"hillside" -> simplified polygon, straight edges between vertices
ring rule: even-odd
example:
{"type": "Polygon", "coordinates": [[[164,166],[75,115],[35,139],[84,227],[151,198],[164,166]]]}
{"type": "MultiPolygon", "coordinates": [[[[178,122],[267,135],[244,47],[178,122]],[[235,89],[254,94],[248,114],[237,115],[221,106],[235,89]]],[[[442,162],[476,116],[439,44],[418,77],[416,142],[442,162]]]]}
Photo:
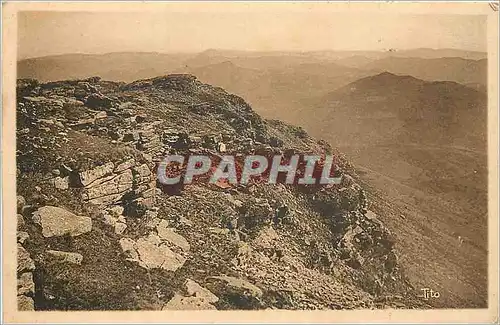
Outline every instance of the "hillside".
{"type": "Polygon", "coordinates": [[[51,310],[288,309],[421,308],[429,307],[416,296],[421,292],[411,285],[398,261],[398,245],[372,208],[353,168],[343,155],[331,149],[326,143],[310,137],[300,128],[261,118],[244,100],[221,89],[200,82],[190,75],[169,75],[127,83],[106,81],[99,78],[43,83],[25,79],[18,80],[17,132],[18,258],[18,304],[21,309],[51,310]],[[163,186],[156,182],[156,165],[164,154],[204,154],[216,159],[224,154],[290,154],[333,152],[343,177],[342,184],[327,186],[298,186],[253,182],[248,185],[210,184],[200,182],[182,186],[163,186]]]}
{"type": "Polygon", "coordinates": [[[299,118],[308,117],[304,122],[310,127],[335,137],[335,144],[341,146],[359,143],[367,146],[386,143],[412,142],[439,145],[485,149],[487,112],[487,94],[454,82],[427,82],[411,76],[400,76],[386,72],[379,74],[360,79],[327,95],[310,101],[310,107],[299,112],[299,118]],[[326,132],[334,128],[335,132],[326,132]],[[314,116],[309,115],[314,109],[314,116]],[[420,132],[423,128],[427,132],[420,132]],[[352,122],[347,125],[345,121],[352,122]]]}
{"type": "Polygon", "coordinates": [[[395,233],[402,247],[402,262],[406,267],[413,282],[421,287],[432,286],[448,293],[439,302],[439,306],[484,306],[486,302],[487,214],[487,160],[486,149],[487,127],[487,94],[453,82],[428,82],[409,76],[400,76],[385,72],[356,81],[327,95],[311,101],[309,108],[301,111],[290,122],[301,125],[314,136],[321,136],[344,152],[354,164],[364,185],[371,189],[372,195],[391,203],[378,205],[383,220],[395,233]]]}
{"type": "Polygon", "coordinates": [[[389,57],[373,61],[360,67],[360,68],[374,70],[381,72],[385,71],[400,75],[410,75],[417,78],[429,81],[451,81],[463,84],[479,84],[485,86],[487,83],[487,72],[488,70],[487,59],[475,60],[466,59],[459,57],[447,57],[427,59],[415,57],[389,57]]]}
{"type": "Polygon", "coordinates": [[[230,61],[198,67],[192,67],[186,66],[176,72],[188,73],[197,76],[201,81],[222,87],[245,98],[259,113],[264,115],[268,118],[282,118],[280,111],[285,110],[290,114],[294,114],[296,110],[302,107],[308,99],[328,94],[332,89],[336,89],[360,78],[374,73],[372,72],[348,67],[331,62],[302,63],[292,64],[293,59],[281,59],[272,57],[260,58],[237,58],[230,61]]]}
{"type": "Polygon", "coordinates": [[[17,67],[17,72],[18,78],[31,78],[39,80],[42,82],[75,79],[82,79],[98,75],[107,80],[122,81],[131,81],[165,74],[181,67],[187,55],[179,54],[168,54],[141,52],[118,52],[99,55],[97,54],[68,54],[27,59],[19,61],[17,67]]]}

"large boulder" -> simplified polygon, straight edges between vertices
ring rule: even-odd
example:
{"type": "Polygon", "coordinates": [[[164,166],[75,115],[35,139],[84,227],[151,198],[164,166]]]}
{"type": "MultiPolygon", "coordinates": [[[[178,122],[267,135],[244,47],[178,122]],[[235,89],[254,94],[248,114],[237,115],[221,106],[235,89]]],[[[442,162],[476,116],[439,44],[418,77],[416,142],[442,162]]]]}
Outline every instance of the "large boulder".
{"type": "Polygon", "coordinates": [[[136,244],[136,248],[142,263],[147,269],[160,268],[171,271],[175,271],[179,268],[182,267],[185,262],[185,258],[174,252],[164,245],[160,245],[161,243],[160,239],[157,236],[151,235],[148,237],[139,239],[136,244]]]}
{"type": "Polygon", "coordinates": [[[33,215],[33,221],[42,227],[42,235],[45,237],[62,236],[66,235],[77,236],[91,231],[92,227],[92,221],[90,217],[78,216],[62,208],[51,206],[45,206],[38,209],[33,215]]]}
{"type": "Polygon", "coordinates": [[[162,245],[161,239],[156,235],[150,234],[149,236],[140,238],[136,241],[127,238],[123,238],[120,240],[120,244],[124,253],[129,256],[129,260],[137,262],[142,267],[149,269],[161,268],[170,271],[175,271],[184,265],[186,259],[182,256],[174,252],[165,245],[162,245]]]}

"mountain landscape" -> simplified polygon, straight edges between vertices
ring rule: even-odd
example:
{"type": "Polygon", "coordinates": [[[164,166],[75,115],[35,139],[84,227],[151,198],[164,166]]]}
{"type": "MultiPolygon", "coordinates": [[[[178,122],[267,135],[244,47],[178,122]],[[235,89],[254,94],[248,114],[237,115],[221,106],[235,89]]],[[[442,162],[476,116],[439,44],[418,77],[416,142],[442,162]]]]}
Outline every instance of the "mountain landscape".
{"type": "Polygon", "coordinates": [[[17,142],[20,250],[28,264],[18,272],[20,279],[33,278],[19,294],[24,306],[41,310],[80,309],[267,309],[426,308],[483,308],[487,306],[487,72],[487,53],[446,49],[419,49],[400,51],[366,51],[258,52],[210,50],[199,53],[146,53],[72,54],[19,60],[18,65],[17,142]],[[247,188],[187,186],[174,194],[154,184],[155,163],[166,152],[192,152],[217,154],[217,148],[206,144],[216,136],[233,151],[258,150],[266,152],[334,152],[348,181],[337,187],[308,190],[286,186],[254,186],[247,188]],[[75,237],[66,229],[63,237],[47,235],[52,215],[74,213],[93,225],[75,237]],[[55,268],[53,251],[81,254],[81,262],[55,268]],[[284,223],[269,222],[266,216],[284,203],[291,213],[284,223]],[[418,297],[424,287],[441,292],[440,299],[424,300],[418,297]],[[167,247],[172,261],[157,261],[153,258],[162,247],[167,247]],[[163,140],[173,136],[175,145],[163,140]],[[181,147],[177,139],[189,139],[181,147]],[[236,227],[227,226],[233,217],[236,227]],[[123,269],[135,276],[123,276],[123,269]]]}
{"type": "Polygon", "coordinates": [[[242,99],[223,90],[200,82],[194,76],[174,74],[127,83],[105,81],[97,77],[81,80],[40,83],[32,79],[18,79],[17,141],[18,247],[18,307],[23,310],[61,310],[296,309],[413,308],[427,308],[399,265],[393,233],[386,228],[372,209],[349,161],[325,142],[310,137],[303,129],[275,120],[264,120],[242,99]],[[287,152],[326,153],[333,154],[343,175],[341,184],[326,186],[300,186],[254,182],[237,185],[198,182],[188,185],[164,186],[156,181],[157,164],[165,154],[205,154],[216,159],[224,154],[283,154],[287,152]]]}

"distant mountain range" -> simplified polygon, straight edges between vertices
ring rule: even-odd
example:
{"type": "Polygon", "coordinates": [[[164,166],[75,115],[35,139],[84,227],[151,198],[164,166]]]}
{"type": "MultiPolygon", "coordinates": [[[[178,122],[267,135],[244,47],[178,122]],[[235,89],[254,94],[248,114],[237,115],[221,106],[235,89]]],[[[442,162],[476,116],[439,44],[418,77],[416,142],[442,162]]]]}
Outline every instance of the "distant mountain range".
{"type": "Polygon", "coordinates": [[[484,110],[486,98],[487,72],[486,53],[454,50],[413,49],[415,50],[377,52],[369,51],[259,52],[211,50],[193,54],[134,53],[128,52],[97,55],[75,54],[51,56],[18,61],[18,77],[49,81],[82,78],[98,75],[106,80],[129,81],[173,73],[188,73],[197,76],[201,81],[222,87],[245,98],[258,111],[268,118],[277,118],[299,124],[314,125],[316,130],[339,124],[335,135],[341,143],[343,119],[356,120],[345,135],[351,142],[352,130],[359,126],[359,136],[373,142],[392,135],[396,131],[398,136],[413,141],[415,136],[424,137],[418,130],[423,122],[429,127],[425,137],[434,141],[446,141],[447,137],[453,137],[454,142],[475,143],[484,138],[483,127],[486,116],[482,113],[469,115],[475,110],[484,110]],[[380,128],[393,131],[370,134],[380,128]],[[468,130],[466,135],[454,137],[461,130],[468,130]]]}
{"type": "MultiPolygon", "coordinates": [[[[98,75],[107,80],[124,81],[130,81],[169,73],[182,68],[192,69],[230,61],[239,67],[258,69],[284,69],[304,64],[330,64],[334,62],[342,66],[366,69],[381,68],[376,61],[391,58],[406,58],[413,61],[418,59],[461,58],[468,60],[479,60],[486,59],[486,53],[446,49],[439,50],[429,49],[417,49],[413,50],[379,52],[371,51],[326,51],[304,52],[256,52],[212,50],[192,54],[180,53],[171,54],[148,52],[125,52],[102,54],[67,54],[26,59],[18,61],[18,78],[36,78],[42,81],[49,81],[82,78],[98,75]]],[[[398,66],[389,68],[406,73],[403,67],[398,66]]],[[[459,63],[454,63],[454,67],[461,68],[459,63]]],[[[466,66],[469,61],[464,61],[460,63],[466,66]]],[[[402,66],[409,62],[401,62],[402,66]]],[[[390,72],[399,73],[391,70],[390,72]]]]}

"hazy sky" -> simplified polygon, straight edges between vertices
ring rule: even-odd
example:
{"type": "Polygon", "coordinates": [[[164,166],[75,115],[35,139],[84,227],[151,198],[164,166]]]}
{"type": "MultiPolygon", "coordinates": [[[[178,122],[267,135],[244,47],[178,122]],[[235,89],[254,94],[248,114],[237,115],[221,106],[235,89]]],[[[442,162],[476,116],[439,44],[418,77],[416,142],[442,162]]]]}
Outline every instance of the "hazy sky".
{"type": "Polygon", "coordinates": [[[18,46],[18,57],[22,58],[67,53],[101,53],[123,51],[196,52],[208,49],[271,50],[309,51],[314,50],[382,50],[390,48],[403,49],[426,47],[431,48],[453,48],[482,51],[486,51],[486,16],[454,15],[426,15],[342,12],[338,13],[310,10],[298,12],[285,11],[251,12],[168,12],[118,13],[32,12],[19,13],[18,46]]]}

